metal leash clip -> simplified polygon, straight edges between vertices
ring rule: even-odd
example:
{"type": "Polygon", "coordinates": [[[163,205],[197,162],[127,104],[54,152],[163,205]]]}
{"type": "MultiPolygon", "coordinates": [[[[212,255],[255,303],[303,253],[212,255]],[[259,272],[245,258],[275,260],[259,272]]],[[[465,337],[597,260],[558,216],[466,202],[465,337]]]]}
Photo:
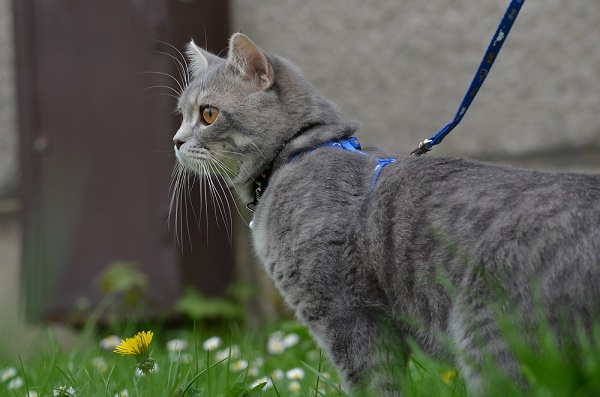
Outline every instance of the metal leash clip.
{"type": "Polygon", "coordinates": [[[427,139],[426,138],[423,142],[419,143],[418,148],[417,148],[411,152],[411,155],[419,156],[427,153],[428,152],[432,150],[432,146],[430,145],[432,141],[433,140],[427,139]]]}

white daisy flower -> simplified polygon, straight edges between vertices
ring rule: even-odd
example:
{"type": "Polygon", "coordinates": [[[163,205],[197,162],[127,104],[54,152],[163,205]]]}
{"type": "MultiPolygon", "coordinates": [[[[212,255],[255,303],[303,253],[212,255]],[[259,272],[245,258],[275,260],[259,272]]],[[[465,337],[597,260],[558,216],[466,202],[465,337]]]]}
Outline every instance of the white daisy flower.
{"type": "Polygon", "coordinates": [[[119,345],[121,341],[120,337],[119,337],[115,335],[110,335],[106,337],[102,339],[101,339],[99,343],[100,347],[106,350],[112,351],[119,345]]]}
{"type": "Polygon", "coordinates": [[[129,393],[127,389],[123,389],[123,390],[115,394],[114,397],[129,397],[129,393]]]}
{"type": "Polygon", "coordinates": [[[0,381],[5,382],[10,379],[16,376],[17,375],[17,371],[16,369],[12,367],[8,367],[0,373],[0,381]]]}
{"type": "Polygon", "coordinates": [[[168,351],[171,352],[179,352],[185,350],[189,347],[189,343],[186,341],[182,339],[174,339],[169,341],[168,341],[166,346],[168,351]]]}
{"type": "Polygon", "coordinates": [[[26,397],[39,397],[37,392],[35,391],[30,391],[28,392],[26,397]]]}
{"type": "Polygon", "coordinates": [[[304,378],[305,374],[303,369],[299,368],[294,368],[287,371],[286,374],[287,379],[294,380],[300,380],[304,378]]]}
{"type": "Polygon", "coordinates": [[[104,372],[108,370],[108,366],[103,356],[97,356],[92,359],[92,366],[97,370],[100,372],[104,372]]]}
{"type": "Polygon", "coordinates": [[[21,388],[24,384],[24,382],[22,378],[20,377],[16,377],[12,379],[11,379],[9,383],[8,384],[8,389],[11,390],[15,390],[21,388]]]}
{"type": "Polygon", "coordinates": [[[289,391],[295,393],[301,391],[301,385],[298,381],[294,380],[295,381],[290,382],[288,386],[289,391]]]}
{"type": "Polygon", "coordinates": [[[71,387],[64,386],[60,386],[60,387],[54,389],[53,391],[53,395],[56,396],[72,396],[75,394],[75,390],[71,387]]]}
{"type": "Polygon", "coordinates": [[[297,334],[293,333],[291,333],[286,336],[285,337],[282,342],[285,348],[289,348],[294,346],[298,344],[300,342],[300,338],[297,334]]]}
{"type": "Polygon", "coordinates": [[[284,332],[280,330],[274,332],[269,336],[272,338],[283,339],[284,336],[284,332]]]}
{"type": "Polygon", "coordinates": [[[229,350],[227,349],[222,349],[224,350],[220,350],[215,353],[215,360],[217,361],[221,361],[226,359],[229,358],[229,350]]]}
{"type": "Polygon", "coordinates": [[[271,336],[268,340],[267,345],[267,351],[271,354],[275,355],[283,353],[285,350],[285,346],[282,339],[278,337],[271,336]]]}
{"type": "Polygon", "coordinates": [[[247,368],[248,366],[248,362],[245,360],[240,359],[232,363],[231,368],[231,370],[238,372],[243,370],[247,368]]]}
{"type": "Polygon", "coordinates": [[[252,367],[252,366],[248,368],[247,375],[251,377],[255,377],[258,376],[259,372],[259,369],[256,367],[252,367]]]}
{"type": "Polygon", "coordinates": [[[257,357],[252,361],[252,365],[258,367],[262,367],[264,364],[264,359],[261,357],[257,357]]]}
{"type": "Polygon", "coordinates": [[[234,359],[241,357],[241,351],[238,345],[232,345],[232,346],[222,349],[216,352],[215,357],[216,360],[219,361],[223,360],[227,358],[234,359]]]}
{"type": "Polygon", "coordinates": [[[229,357],[232,359],[240,358],[241,356],[241,351],[239,346],[237,345],[231,345],[229,349],[229,357]]]}
{"type": "Polygon", "coordinates": [[[213,351],[220,347],[222,343],[221,339],[217,336],[213,336],[205,341],[203,344],[203,349],[206,351],[213,351]]]}
{"type": "Polygon", "coordinates": [[[283,370],[279,369],[275,369],[271,374],[271,378],[274,380],[280,380],[284,378],[284,374],[283,370]]]}
{"type": "Polygon", "coordinates": [[[264,387],[261,389],[263,390],[267,389],[273,386],[272,380],[266,377],[262,377],[253,382],[250,386],[250,389],[252,389],[262,383],[266,383],[264,387]]]}

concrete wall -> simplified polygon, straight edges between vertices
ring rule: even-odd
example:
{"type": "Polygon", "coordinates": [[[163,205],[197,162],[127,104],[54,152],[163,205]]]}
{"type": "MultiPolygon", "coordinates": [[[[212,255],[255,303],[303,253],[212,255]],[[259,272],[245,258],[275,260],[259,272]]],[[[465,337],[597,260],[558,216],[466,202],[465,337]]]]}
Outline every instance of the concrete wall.
{"type": "MultiPolygon", "coordinates": [[[[475,2],[468,0],[380,0],[372,1],[350,0],[260,0],[234,0],[232,29],[242,30],[264,49],[290,58],[304,70],[309,79],[343,110],[348,117],[361,120],[365,125],[359,136],[364,144],[379,144],[399,153],[408,153],[422,140],[435,133],[452,119],[468,87],[486,48],[508,4],[508,0],[490,0],[475,2]]],[[[503,49],[486,82],[460,126],[433,153],[495,158],[522,156],[531,153],[553,153],[564,148],[577,153],[585,146],[600,147],[600,15],[600,2],[596,0],[536,1],[529,0],[524,6],[503,49]]]]}
{"type": "Polygon", "coordinates": [[[13,41],[11,0],[0,0],[0,199],[7,196],[14,196],[16,192],[17,170],[17,144],[16,121],[15,92],[13,59],[13,41]]]}

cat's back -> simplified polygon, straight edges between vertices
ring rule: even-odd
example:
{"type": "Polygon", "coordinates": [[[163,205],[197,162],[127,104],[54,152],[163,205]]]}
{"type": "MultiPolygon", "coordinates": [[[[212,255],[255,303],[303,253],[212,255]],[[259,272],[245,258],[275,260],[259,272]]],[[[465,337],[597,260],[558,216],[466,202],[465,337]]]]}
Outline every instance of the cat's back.
{"type": "MultiPolygon", "coordinates": [[[[539,288],[548,308],[562,308],[577,313],[587,313],[590,305],[600,307],[600,174],[558,173],[523,170],[461,159],[405,157],[400,159],[383,174],[374,195],[369,223],[370,238],[373,255],[379,258],[379,266],[392,268],[395,276],[387,282],[390,290],[406,284],[407,275],[418,280],[419,274],[432,275],[441,268],[451,281],[465,289],[476,289],[483,275],[504,288],[515,300],[532,298],[531,288],[539,288]],[[377,242],[383,239],[388,245],[377,242]]],[[[431,296],[431,291],[425,290],[423,296],[431,296]]],[[[418,281],[411,281],[409,285],[418,285],[418,281]]],[[[521,303],[530,308],[531,302],[521,303]]],[[[415,293],[414,288],[406,293],[415,293]]]]}
{"type": "Polygon", "coordinates": [[[380,182],[374,194],[370,220],[372,226],[396,229],[403,237],[403,241],[410,242],[410,236],[443,237],[473,251],[493,252],[495,248],[513,244],[515,248],[534,250],[542,246],[569,247],[586,246],[580,253],[596,257],[600,265],[600,173],[567,173],[524,170],[462,159],[402,157],[382,173],[380,182]]]}

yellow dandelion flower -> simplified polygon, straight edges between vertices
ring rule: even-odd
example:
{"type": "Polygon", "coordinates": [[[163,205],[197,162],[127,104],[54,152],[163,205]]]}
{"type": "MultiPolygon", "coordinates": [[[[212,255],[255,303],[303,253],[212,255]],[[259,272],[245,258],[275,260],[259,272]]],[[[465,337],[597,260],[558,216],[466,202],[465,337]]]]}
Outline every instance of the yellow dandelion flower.
{"type": "Polygon", "coordinates": [[[447,371],[441,374],[441,379],[445,384],[449,384],[453,378],[455,378],[457,375],[456,371],[450,370],[451,371],[447,371]]]}
{"type": "Polygon", "coordinates": [[[134,337],[127,338],[119,343],[114,350],[114,352],[123,355],[133,355],[137,357],[144,356],[148,354],[149,345],[151,342],[153,335],[153,331],[142,331],[137,333],[134,337]]]}
{"type": "Polygon", "coordinates": [[[145,375],[151,372],[156,372],[157,367],[156,364],[156,360],[149,356],[149,346],[152,340],[153,335],[153,331],[142,331],[137,333],[134,337],[121,340],[120,344],[115,348],[114,352],[123,355],[134,355],[137,361],[136,368],[145,375]]]}

